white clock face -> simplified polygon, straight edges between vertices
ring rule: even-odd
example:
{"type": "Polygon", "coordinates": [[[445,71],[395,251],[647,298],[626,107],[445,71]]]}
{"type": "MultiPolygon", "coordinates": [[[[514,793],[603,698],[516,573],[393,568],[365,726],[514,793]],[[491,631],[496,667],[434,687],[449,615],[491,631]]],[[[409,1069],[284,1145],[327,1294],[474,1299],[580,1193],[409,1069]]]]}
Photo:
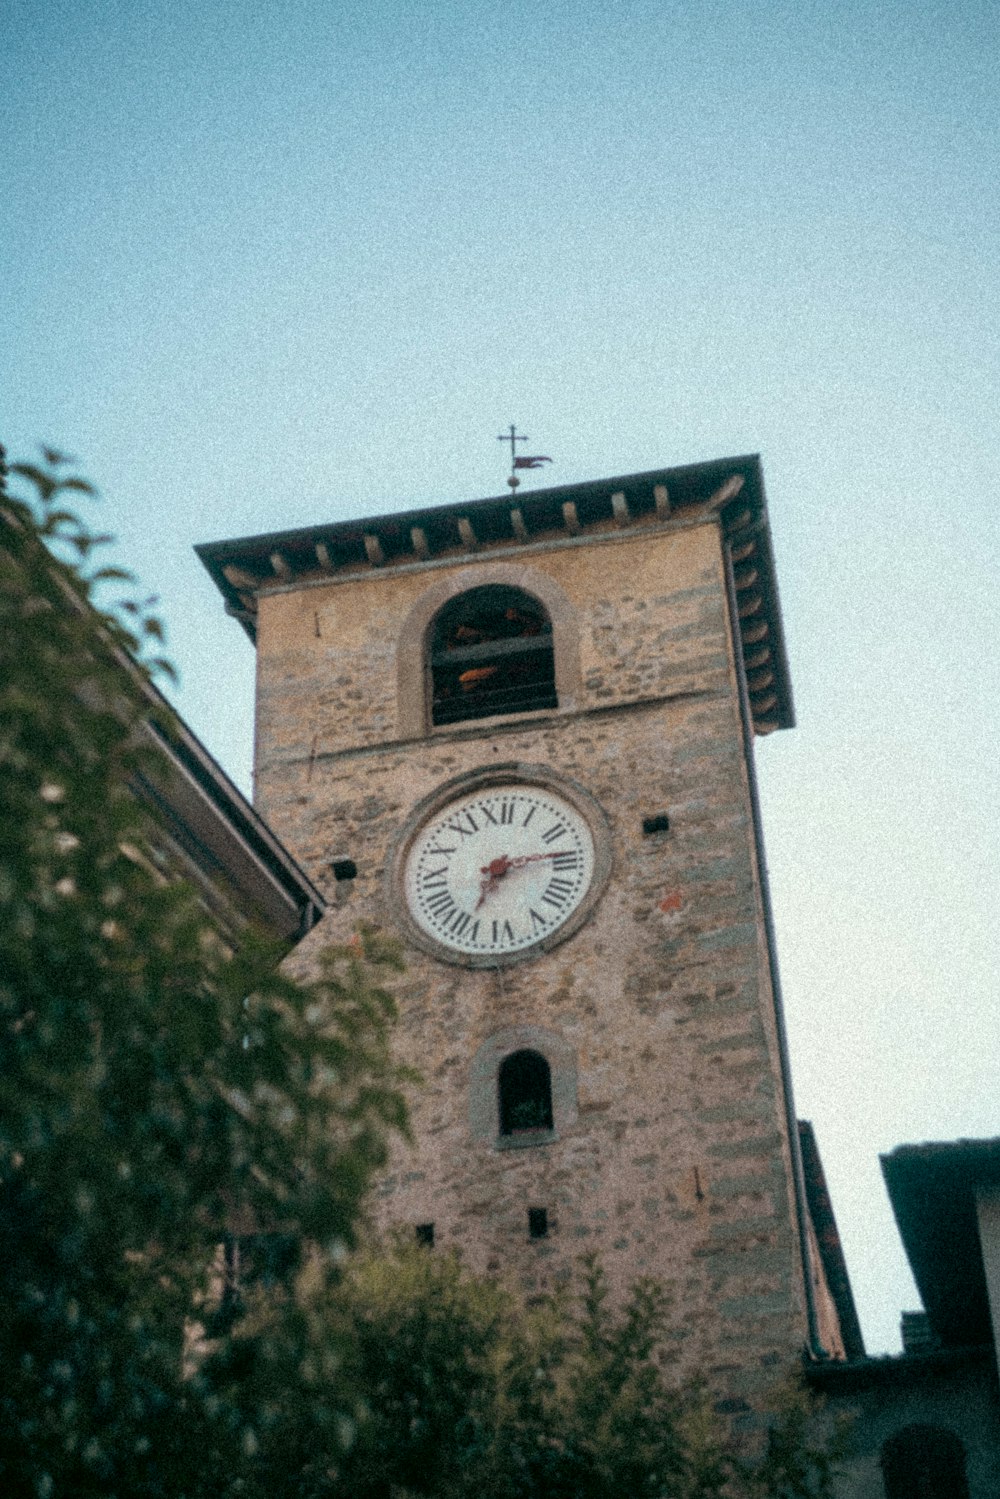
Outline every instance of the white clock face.
{"type": "Polygon", "coordinates": [[[529,784],[486,785],[449,802],[419,829],[404,860],[403,885],[410,916],[422,932],[457,955],[504,958],[545,942],[564,926],[586,898],[594,875],[595,849],[591,829],[581,811],[554,791],[529,784]]]}

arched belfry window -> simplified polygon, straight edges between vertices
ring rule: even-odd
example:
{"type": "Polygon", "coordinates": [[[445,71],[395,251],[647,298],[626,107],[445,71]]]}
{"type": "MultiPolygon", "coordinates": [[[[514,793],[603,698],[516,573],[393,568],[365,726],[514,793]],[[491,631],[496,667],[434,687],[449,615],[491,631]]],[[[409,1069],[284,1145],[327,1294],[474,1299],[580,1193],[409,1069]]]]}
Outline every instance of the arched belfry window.
{"type": "Polygon", "coordinates": [[[968,1499],[964,1445],[956,1434],[944,1428],[915,1424],[904,1428],[886,1441],[882,1448],[881,1461],[886,1499],[968,1499]]]}
{"type": "Polygon", "coordinates": [[[450,600],[438,613],[431,627],[430,659],[432,723],[440,725],[497,715],[557,707],[552,625],[548,612],[538,599],[511,585],[489,585],[471,589],[450,600]]]}
{"type": "Polygon", "coordinates": [[[535,1050],[523,1049],[508,1055],[499,1067],[498,1082],[500,1134],[506,1136],[528,1130],[551,1130],[553,1125],[551,1079],[550,1067],[544,1056],[535,1050]]]}

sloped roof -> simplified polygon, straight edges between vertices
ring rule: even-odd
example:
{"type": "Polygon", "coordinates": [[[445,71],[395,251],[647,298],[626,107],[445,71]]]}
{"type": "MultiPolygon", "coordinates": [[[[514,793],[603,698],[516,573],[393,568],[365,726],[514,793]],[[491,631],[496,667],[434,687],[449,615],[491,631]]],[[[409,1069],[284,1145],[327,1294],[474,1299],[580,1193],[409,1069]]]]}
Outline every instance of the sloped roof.
{"type": "Polygon", "coordinates": [[[842,1245],[815,1135],[811,1122],[799,1119],[798,1125],[807,1203],[814,1229],[827,1285],[835,1305],[847,1360],[859,1360],[865,1357],[864,1343],[842,1245]]]}
{"type": "Polygon", "coordinates": [[[172,842],[191,874],[203,887],[210,904],[217,905],[213,895],[225,893],[227,905],[244,921],[253,921],[283,941],[293,943],[308,931],[325,911],[325,900],[295,860],[177,713],[169,708],[153,684],[144,681],[142,687],[155,709],[143,727],[158,753],[134,788],[137,795],[154,809],[164,835],[172,842]]]}
{"type": "Polygon", "coordinates": [[[879,1158],[901,1237],[932,1328],[946,1348],[990,1343],[992,1336],[989,1302],[976,1211],[976,1195],[979,1190],[1000,1186],[1000,1138],[902,1145],[879,1158]]]}
{"type": "MultiPolygon", "coordinates": [[[[130,790],[155,813],[155,828],[148,851],[164,873],[193,880],[217,920],[234,938],[243,924],[256,923],[272,936],[290,944],[306,933],[326,910],[323,896],[134,659],[110,634],[99,613],[80,590],[72,572],[45,550],[42,540],[25,518],[24,506],[0,503],[0,525],[43,556],[61,603],[89,623],[95,648],[113,662],[134,694],[125,698],[141,710],[140,732],[156,751],[131,779],[130,790]]],[[[0,483],[0,501],[8,499],[0,483]]]]}

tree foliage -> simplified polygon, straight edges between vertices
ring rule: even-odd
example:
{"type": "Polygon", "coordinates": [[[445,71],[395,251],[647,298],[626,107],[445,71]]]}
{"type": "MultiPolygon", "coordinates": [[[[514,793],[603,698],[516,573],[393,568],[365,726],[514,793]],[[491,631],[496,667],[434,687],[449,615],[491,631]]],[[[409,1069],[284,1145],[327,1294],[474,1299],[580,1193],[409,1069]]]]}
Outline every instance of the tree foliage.
{"type": "MultiPolygon", "coordinates": [[[[392,1006],[373,966],[392,957],[373,943],[332,951],[318,983],[296,984],[276,970],[277,952],[252,936],[229,953],[191,888],[163,879],[146,856],[157,834],[132,788],[152,752],[139,727],[152,710],[141,653],[161,635],[147,600],[99,610],[94,591],[128,576],[95,563],[100,541],[63,504],[89,488],[51,451],[44,464],[14,467],[31,500],[3,499],[0,519],[0,1344],[0,1488],[6,1496],[223,1493],[255,1452],[254,1423],[245,1405],[211,1382],[212,1360],[192,1358],[192,1330],[210,1298],[220,1239],[233,1222],[286,1236],[293,1245],[293,1275],[306,1245],[319,1246],[329,1266],[354,1240],[363,1195],[386,1156],[386,1135],[405,1121],[386,1034],[392,1006]]],[[[323,1391],[327,1408],[356,1403],[333,1382],[323,1391]]]]}
{"type": "Polygon", "coordinates": [[[812,1434],[812,1413],[804,1397],[791,1387],[776,1394],[774,1410],[751,1451],[740,1454],[701,1383],[681,1380],[663,1355],[669,1301],[655,1283],[639,1282],[621,1309],[612,1309],[600,1263],[585,1260],[578,1284],[528,1304],[495,1281],[467,1273],[456,1256],[400,1243],[352,1256],[340,1281],[329,1289],[315,1323],[348,1352],[348,1381],[363,1396],[355,1441],[314,1487],[271,1490],[275,1496],[349,1494],[354,1499],[691,1499],[820,1499],[831,1494],[835,1448],[812,1434]]]}

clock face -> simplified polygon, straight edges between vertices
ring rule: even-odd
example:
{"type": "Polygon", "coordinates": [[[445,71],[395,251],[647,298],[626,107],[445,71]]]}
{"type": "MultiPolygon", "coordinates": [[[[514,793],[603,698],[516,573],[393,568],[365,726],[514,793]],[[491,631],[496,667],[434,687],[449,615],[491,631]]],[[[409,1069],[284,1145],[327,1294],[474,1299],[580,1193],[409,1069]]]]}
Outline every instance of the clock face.
{"type": "Polygon", "coordinates": [[[578,911],[591,889],[595,868],[595,844],[589,821],[574,804],[551,789],[526,783],[488,784],[450,800],[419,827],[403,863],[403,888],[410,917],[422,933],[457,956],[503,959],[546,944],[578,911]]]}

